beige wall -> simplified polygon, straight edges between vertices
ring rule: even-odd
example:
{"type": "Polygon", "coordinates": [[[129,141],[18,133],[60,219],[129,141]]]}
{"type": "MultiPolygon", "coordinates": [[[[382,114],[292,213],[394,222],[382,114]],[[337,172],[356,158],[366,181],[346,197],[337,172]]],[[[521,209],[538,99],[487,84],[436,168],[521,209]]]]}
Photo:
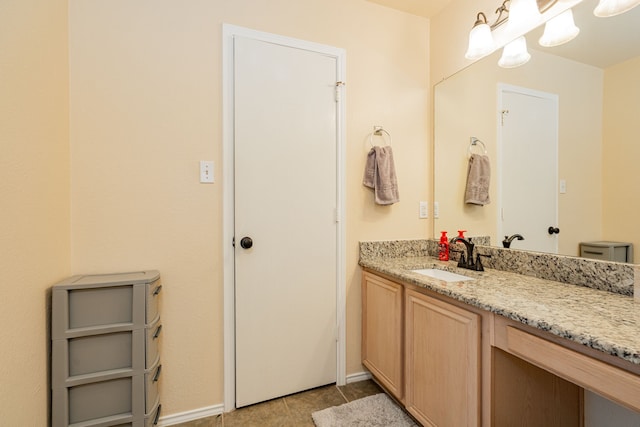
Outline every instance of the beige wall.
{"type": "Polygon", "coordinates": [[[430,36],[430,83],[434,85],[473,63],[464,57],[468,44],[468,35],[475,22],[477,12],[483,12],[492,23],[495,18],[494,12],[500,4],[493,0],[451,0],[447,7],[430,20],[431,27],[430,36]]]}
{"type": "Polygon", "coordinates": [[[496,235],[497,202],[483,207],[464,205],[462,196],[465,187],[467,155],[469,136],[476,136],[485,142],[492,164],[491,200],[498,202],[497,187],[498,164],[496,119],[497,83],[504,83],[555,94],[559,96],[559,179],[566,180],[568,192],[558,195],[559,236],[559,254],[578,255],[578,242],[601,239],[602,233],[602,213],[599,207],[602,203],[602,168],[601,164],[602,146],[602,98],[603,76],[602,70],[531,49],[532,58],[524,67],[504,69],[497,66],[498,52],[476,63],[436,86],[436,100],[438,107],[435,118],[435,137],[437,141],[434,172],[436,178],[435,197],[440,203],[440,219],[436,220],[436,231],[443,230],[454,231],[462,227],[468,230],[471,235],[491,235],[493,244],[499,244],[501,237],[496,235]]]}
{"type": "Polygon", "coordinates": [[[431,235],[430,220],[418,220],[418,201],[427,199],[431,185],[427,165],[428,77],[428,21],[361,0],[270,0],[193,0],[188,2],[172,0],[71,0],[70,5],[70,63],[72,215],[72,273],[116,271],[150,268],[159,268],[164,280],[163,321],[163,412],[167,415],[223,403],[222,174],[221,135],[221,26],[223,22],[339,47],[347,53],[347,374],[360,373],[360,271],[356,261],[358,240],[421,238],[431,235]],[[369,133],[375,125],[383,125],[393,136],[401,202],[390,207],[374,206],[372,194],[361,183],[369,133]],[[207,186],[198,183],[198,160],[213,160],[216,165],[216,184],[207,186]]]}
{"type": "Polygon", "coordinates": [[[0,133],[0,198],[2,205],[0,212],[0,321],[4,326],[0,332],[0,426],[47,426],[49,386],[48,375],[48,288],[70,272],[69,227],[68,65],[67,60],[67,0],[5,0],[0,6],[0,133]]]}
{"type": "Polygon", "coordinates": [[[640,133],[640,86],[637,79],[640,74],[640,56],[636,58],[606,69],[604,76],[603,168],[604,172],[603,193],[603,235],[607,240],[628,241],[634,244],[636,254],[635,263],[640,257],[640,225],[636,215],[640,209],[640,199],[636,190],[640,187],[640,177],[636,172],[638,168],[637,161],[640,157],[640,145],[637,140],[640,133]]]}

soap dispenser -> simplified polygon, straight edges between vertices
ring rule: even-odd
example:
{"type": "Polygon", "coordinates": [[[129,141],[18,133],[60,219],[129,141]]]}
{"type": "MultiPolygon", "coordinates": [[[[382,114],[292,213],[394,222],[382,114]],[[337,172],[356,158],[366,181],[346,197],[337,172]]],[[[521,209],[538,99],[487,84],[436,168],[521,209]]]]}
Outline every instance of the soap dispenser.
{"type": "Polygon", "coordinates": [[[449,259],[449,244],[446,231],[441,231],[442,234],[440,239],[439,246],[439,250],[438,257],[440,261],[448,261],[449,259]]]}

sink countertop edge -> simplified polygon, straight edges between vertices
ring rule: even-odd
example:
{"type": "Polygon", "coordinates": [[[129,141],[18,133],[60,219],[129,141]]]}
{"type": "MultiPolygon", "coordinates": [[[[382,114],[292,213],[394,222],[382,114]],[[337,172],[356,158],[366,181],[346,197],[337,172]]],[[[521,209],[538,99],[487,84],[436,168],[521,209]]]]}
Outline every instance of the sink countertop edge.
{"type": "Polygon", "coordinates": [[[631,297],[576,285],[558,282],[497,270],[488,269],[483,272],[458,269],[455,262],[445,262],[429,256],[419,257],[379,258],[361,258],[359,264],[370,271],[382,273],[399,281],[419,286],[477,308],[494,313],[538,329],[620,358],[635,365],[640,365],[640,304],[631,297]],[[423,268],[438,268],[471,277],[475,280],[448,282],[431,278],[411,271],[423,268]]]}

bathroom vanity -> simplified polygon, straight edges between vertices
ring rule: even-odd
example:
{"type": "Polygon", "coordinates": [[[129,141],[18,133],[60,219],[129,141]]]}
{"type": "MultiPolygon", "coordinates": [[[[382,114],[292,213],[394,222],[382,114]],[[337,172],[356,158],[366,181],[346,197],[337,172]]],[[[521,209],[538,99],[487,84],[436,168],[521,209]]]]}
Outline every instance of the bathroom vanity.
{"type": "Polygon", "coordinates": [[[428,426],[507,426],[520,425],[583,426],[583,390],[589,390],[640,413],[640,305],[629,295],[492,269],[481,272],[458,269],[454,261],[442,262],[430,255],[430,244],[414,245],[407,251],[402,241],[361,249],[363,320],[362,359],[375,379],[421,423],[428,426]],[[466,276],[471,280],[447,281],[416,273],[416,269],[445,269],[466,276]]]}

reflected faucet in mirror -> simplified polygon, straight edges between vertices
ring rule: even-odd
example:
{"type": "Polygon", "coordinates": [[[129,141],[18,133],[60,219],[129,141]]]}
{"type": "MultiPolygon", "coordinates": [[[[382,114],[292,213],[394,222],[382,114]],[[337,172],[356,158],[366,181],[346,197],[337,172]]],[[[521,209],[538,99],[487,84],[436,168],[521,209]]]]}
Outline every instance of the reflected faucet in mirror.
{"type": "Polygon", "coordinates": [[[513,240],[515,239],[520,240],[524,240],[524,238],[522,235],[518,234],[514,234],[510,236],[505,236],[505,238],[502,242],[504,248],[510,248],[510,246],[513,240]]]}

